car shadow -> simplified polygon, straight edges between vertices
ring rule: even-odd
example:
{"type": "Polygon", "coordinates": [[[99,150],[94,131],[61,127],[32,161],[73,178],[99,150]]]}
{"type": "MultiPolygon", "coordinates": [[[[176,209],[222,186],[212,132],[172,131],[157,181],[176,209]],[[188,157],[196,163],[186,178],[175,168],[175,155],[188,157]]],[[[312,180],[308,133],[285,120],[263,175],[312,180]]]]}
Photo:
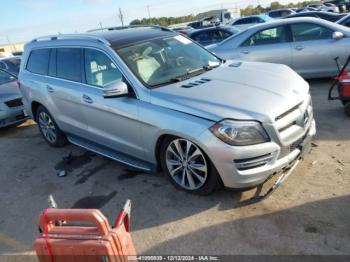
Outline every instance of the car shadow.
{"type": "Polygon", "coordinates": [[[29,130],[33,128],[34,124],[35,125],[37,124],[35,122],[31,120],[28,120],[21,123],[15,125],[11,125],[6,127],[0,128],[0,137],[9,137],[14,136],[18,137],[18,134],[25,131],[25,130],[29,130]]]}
{"type": "MultiPolygon", "coordinates": [[[[179,229],[180,234],[176,232],[174,233],[175,237],[165,242],[147,249],[143,254],[161,255],[178,254],[201,255],[230,255],[255,254],[304,255],[308,254],[329,255],[350,254],[350,219],[350,196],[342,196],[313,202],[276,212],[266,212],[262,215],[261,211],[257,210],[251,210],[250,217],[238,218],[234,219],[228,218],[227,221],[215,223],[215,216],[209,221],[210,226],[204,225],[201,229],[183,234],[183,230],[179,229]]],[[[259,261],[271,261],[271,257],[259,257],[259,261]]],[[[234,257],[226,257],[231,262],[234,257]]],[[[232,218],[236,210],[232,210],[232,218]]]]}

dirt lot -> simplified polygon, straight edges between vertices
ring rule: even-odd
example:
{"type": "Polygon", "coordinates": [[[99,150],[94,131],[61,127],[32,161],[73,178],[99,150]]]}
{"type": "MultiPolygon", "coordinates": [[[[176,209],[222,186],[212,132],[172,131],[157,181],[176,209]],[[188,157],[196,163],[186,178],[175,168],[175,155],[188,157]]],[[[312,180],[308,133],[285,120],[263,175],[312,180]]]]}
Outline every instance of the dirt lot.
{"type": "Polygon", "coordinates": [[[243,201],[253,194],[254,190],[241,193],[223,190],[209,197],[200,197],[178,191],[160,174],[151,174],[141,173],[102,157],[90,153],[73,145],[60,149],[50,148],[41,137],[35,124],[29,122],[19,127],[0,130],[0,253],[15,253],[30,252],[32,243],[37,231],[37,221],[40,211],[47,206],[47,196],[52,193],[61,207],[98,208],[112,221],[125,200],[129,197],[133,202],[132,225],[134,241],[139,254],[338,254],[350,254],[350,118],[346,117],[339,102],[327,102],[326,97],[329,81],[318,80],[311,82],[314,107],[318,128],[318,132],[312,152],[281,187],[270,198],[258,203],[248,205],[243,201]],[[65,167],[63,157],[67,156],[71,151],[74,159],[68,167],[68,176],[62,178],[56,177],[57,171],[65,167]]]}

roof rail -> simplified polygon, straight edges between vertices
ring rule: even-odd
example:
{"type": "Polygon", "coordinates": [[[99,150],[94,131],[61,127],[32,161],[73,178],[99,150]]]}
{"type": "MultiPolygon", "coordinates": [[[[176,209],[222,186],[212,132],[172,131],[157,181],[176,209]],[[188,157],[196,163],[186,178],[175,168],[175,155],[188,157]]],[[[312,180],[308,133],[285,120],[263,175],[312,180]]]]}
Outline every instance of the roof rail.
{"type": "Polygon", "coordinates": [[[61,34],[57,35],[52,35],[44,36],[36,38],[29,42],[35,42],[47,40],[88,40],[95,41],[108,45],[110,45],[110,43],[105,39],[101,37],[93,35],[85,34],[61,34]]]}
{"type": "Polygon", "coordinates": [[[171,29],[157,25],[130,25],[128,26],[119,26],[111,27],[99,28],[86,31],[89,32],[106,31],[108,31],[121,30],[135,28],[151,28],[158,29],[166,31],[172,31],[171,29]]]}

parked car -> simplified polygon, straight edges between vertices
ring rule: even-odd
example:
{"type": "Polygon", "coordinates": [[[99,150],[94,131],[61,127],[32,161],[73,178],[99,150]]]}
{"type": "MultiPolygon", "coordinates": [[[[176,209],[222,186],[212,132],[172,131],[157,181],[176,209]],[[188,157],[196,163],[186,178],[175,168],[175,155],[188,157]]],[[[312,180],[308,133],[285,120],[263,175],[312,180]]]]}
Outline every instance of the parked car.
{"type": "Polygon", "coordinates": [[[299,8],[294,12],[299,13],[300,13],[312,11],[317,11],[317,9],[309,7],[304,7],[306,8],[299,8]]]}
{"type": "Polygon", "coordinates": [[[97,32],[84,35],[62,35],[36,39],[26,45],[19,77],[26,107],[31,116],[38,122],[39,129],[45,140],[52,146],[64,146],[66,138],[72,143],[137,168],[148,171],[162,169],[172,182],[178,187],[189,192],[200,194],[210,194],[221,184],[233,188],[245,188],[260,184],[276,172],[294,163],[307,149],[315,129],[308,83],[286,66],[273,64],[244,62],[239,64],[235,62],[222,60],[191,40],[170,30],[152,27],[97,32]]]}
{"type": "Polygon", "coordinates": [[[326,77],[336,76],[338,72],[333,59],[339,55],[339,63],[343,65],[349,54],[350,46],[350,29],[321,19],[311,18],[291,18],[254,26],[245,31],[227,39],[219,44],[207,47],[221,57],[228,59],[239,59],[249,61],[259,61],[284,64],[289,66],[305,78],[326,77]]]}
{"type": "Polygon", "coordinates": [[[277,9],[279,10],[274,10],[267,12],[267,16],[269,16],[271,18],[276,19],[285,17],[290,15],[295,14],[295,13],[296,12],[291,9],[277,9]]]}
{"type": "Polygon", "coordinates": [[[348,0],[331,0],[333,1],[328,1],[325,3],[331,3],[337,6],[338,7],[340,12],[347,12],[345,11],[350,10],[350,1],[348,0]]]}
{"type": "Polygon", "coordinates": [[[345,16],[336,22],[338,24],[343,25],[347,27],[350,27],[350,14],[346,16],[345,16]]]}
{"type": "Polygon", "coordinates": [[[272,20],[269,16],[263,15],[256,15],[252,16],[249,16],[243,17],[233,20],[230,24],[230,25],[242,30],[254,25],[267,22],[272,20]]]}
{"type": "Polygon", "coordinates": [[[242,30],[232,27],[227,27],[221,26],[219,27],[213,27],[194,31],[188,34],[188,37],[204,46],[210,45],[213,44],[218,43],[235,34],[236,34],[242,30]]]}
{"type": "Polygon", "coordinates": [[[0,58],[0,69],[3,69],[10,73],[14,74],[17,76],[19,72],[20,67],[21,57],[19,56],[11,56],[13,57],[0,58]]]}
{"type": "Polygon", "coordinates": [[[327,2],[329,3],[324,3],[325,8],[322,10],[329,12],[339,13],[340,12],[339,7],[332,3],[331,3],[327,2]]]}
{"type": "Polygon", "coordinates": [[[19,124],[26,120],[27,116],[25,112],[24,113],[24,108],[22,102],[21,95],[20,91],[16,82],[16,76],[9,73],[2,69],[0,69],[0,128],[8,126],[15,125],[19,124]]]}
{"type": "Polygon", "coordinates": [[[289,16],[285,17],[288,18],[307,17],[311,17],[320,18],[331,22],[335,22],[345,16],[345,14],[337,14],[329,12],[322,12],[318,11],[314,12],[313,11],[311,12],[303,12],[299,13],[289,16]]]}

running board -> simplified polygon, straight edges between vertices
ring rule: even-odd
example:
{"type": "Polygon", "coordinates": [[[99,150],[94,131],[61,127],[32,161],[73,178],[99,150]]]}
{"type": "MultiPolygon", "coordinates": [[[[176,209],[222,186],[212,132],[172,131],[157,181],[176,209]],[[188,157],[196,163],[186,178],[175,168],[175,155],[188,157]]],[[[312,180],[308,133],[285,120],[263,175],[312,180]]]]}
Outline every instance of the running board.
{"type": "Polygon", "coordinates": [[[68,141],[73,144],[83,148],[87,150],[91,151],[103,156],[119,162],[132,167],[135,168],[145,171],[150,172],[154,171],[155,169],[152,164],[150,164],[144,161],[136,159],[103,146],[97,145],[99,144],[91,143],[90,141],[74,136],[67,136],[68,141]]]}

